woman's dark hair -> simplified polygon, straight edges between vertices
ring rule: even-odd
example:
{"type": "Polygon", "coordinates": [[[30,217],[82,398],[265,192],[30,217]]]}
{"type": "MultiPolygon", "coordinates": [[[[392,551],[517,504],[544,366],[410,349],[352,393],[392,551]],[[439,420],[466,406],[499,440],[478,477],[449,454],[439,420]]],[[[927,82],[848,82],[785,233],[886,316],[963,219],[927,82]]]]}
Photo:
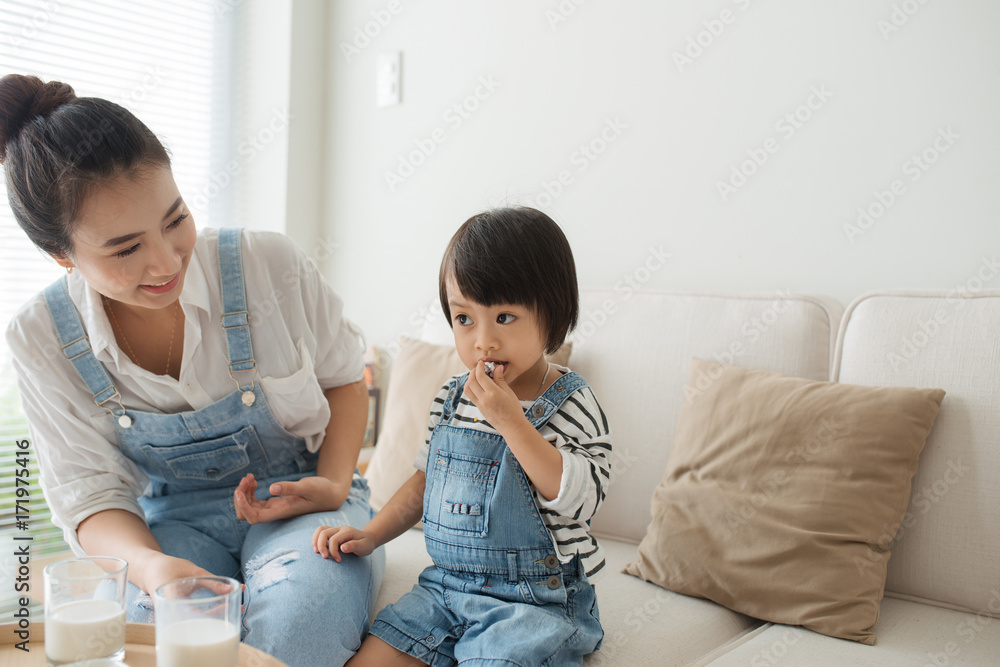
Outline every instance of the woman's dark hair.
{"type": "Polygon", "coordinates": [[[578,289],[574,259],[567,239],[557,224],[545,214],[532,208],[518,207],[489,210],[469,218],[453,236],[445,252],[439,272],[439,294],[442,307],[450,326],[452,322],[446,286],[449,279],[453,278],[464,296],[482,305],[515,304],[534,310],[546,335],[545,352],[552,353],[563,343],[568,332],[576,326],[579,310],[578,289]]]}
{"type": "Polygon", "coordinates": [[[128,110],[112,102],[98,98],[79,98],[69,85],[54,81],[46,83],[37,77],[12,74],[0,78],[0,161],[4,166],[9,202],[17,222],[36,246],[55,257],[65,257],[72,253],[71,231],[83,201],[96,188],[120,176],[138,176],[145,168],[170,165],[169,155],[157,137],[128,110]]]}

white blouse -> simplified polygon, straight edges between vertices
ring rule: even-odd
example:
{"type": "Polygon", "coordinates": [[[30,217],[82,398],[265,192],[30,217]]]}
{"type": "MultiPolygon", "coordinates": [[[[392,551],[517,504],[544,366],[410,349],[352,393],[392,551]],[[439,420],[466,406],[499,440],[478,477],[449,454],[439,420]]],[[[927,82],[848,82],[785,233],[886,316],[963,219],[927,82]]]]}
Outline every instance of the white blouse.
{"type": "MultiPolygon", "coordinates": [[[[363,379],[363,340],[360,331],[342,315],[343,304],[306,254],[287,237],[278,233],[243,230],[242,252],[248,309],[259,384],[274,415],[284,429],[306,440],[309,451],[318,451],[331,414],[323,391],[363,379]]],[[[87,516],[109,509],[123,509],[144,516],[136,499],[148,490],[148,478],[119,451],[111,412],[96,405],[82,378],[64,355],[42,293],[23,306],[9,325],[6,335],[41,474],[40,480],[55,521],[75,553],[83,552],[76,538],[76,528],[87,516]]],[[[98,294],[76,273],[69,275],[69,293],[82,318],[96,358],[105,365],[129,410],[170,413],[204,408],[233,392],[238,386],[229,374],[225,334],[219,322],[222,309],[218,254],[218,229],[203,229],[198,235],[180,299],[185,318],[182,362],[178,381],[168,375],[156,375],[136,365],[118,346],[98,294]]]]}

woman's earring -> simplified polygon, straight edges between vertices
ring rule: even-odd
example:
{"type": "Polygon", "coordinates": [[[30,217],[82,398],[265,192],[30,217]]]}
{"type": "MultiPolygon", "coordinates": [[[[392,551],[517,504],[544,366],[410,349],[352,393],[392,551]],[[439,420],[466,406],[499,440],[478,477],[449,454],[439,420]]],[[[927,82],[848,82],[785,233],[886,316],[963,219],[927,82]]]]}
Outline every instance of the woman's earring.
{"type": "Polygon", "coordinates": [[[73,271],[73,267],[67,267],[66,272],[67,270],[67,274],[72,274],[73,271]]]}

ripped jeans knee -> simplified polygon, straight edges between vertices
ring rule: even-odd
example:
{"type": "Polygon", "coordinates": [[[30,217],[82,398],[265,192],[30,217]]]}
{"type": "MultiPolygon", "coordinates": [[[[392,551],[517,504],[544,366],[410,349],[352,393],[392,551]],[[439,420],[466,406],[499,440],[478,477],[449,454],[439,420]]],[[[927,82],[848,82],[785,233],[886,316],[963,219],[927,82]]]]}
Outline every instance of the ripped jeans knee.
{"type": "Polygon", "coordinates": [[[126,596],[126,620],[130,623],[154,623],[154,606],[151,596],[143,591],[136,584],[129,583],[127,587],[126,596]]]}
{"type": "Polygon", "coordinates": [[[300,555],[297,550],[286,548],[258,555],[246,563],[244,567],[245,579],[248,591],[252,595],[281,582],[286,581],[289,577],[288,565],[299,559],[300,555]]]}

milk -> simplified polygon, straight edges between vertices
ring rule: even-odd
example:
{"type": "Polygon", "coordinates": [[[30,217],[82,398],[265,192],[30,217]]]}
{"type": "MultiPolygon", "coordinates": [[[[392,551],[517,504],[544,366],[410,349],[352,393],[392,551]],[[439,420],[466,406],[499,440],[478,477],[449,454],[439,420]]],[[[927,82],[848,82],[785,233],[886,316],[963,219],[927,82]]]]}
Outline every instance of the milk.
{"type": "Polygon", "coordinates": [[[157,667],[236,667],[238,663],[239,634],[236,627],[225,620],[204,618],[181,621],[168,625],[161,634],[158,629],[156,641],[157,667]]]}
{"type": "Polygon", "coordinates": [[[45,649],[48,660],[54,663],[64,663],[112,656],[125,649],[125,611],[116,601],[94,599],[70,602],[57,607],[45,618],[45,649]]]}

